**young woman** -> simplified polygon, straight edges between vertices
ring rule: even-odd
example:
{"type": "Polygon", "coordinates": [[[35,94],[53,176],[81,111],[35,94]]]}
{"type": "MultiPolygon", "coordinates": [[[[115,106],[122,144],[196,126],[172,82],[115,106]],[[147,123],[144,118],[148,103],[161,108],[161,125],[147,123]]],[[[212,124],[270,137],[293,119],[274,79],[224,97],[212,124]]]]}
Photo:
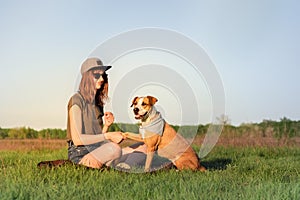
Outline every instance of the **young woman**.
{"type": "Polygon", "coordinates": [[[107,132],[109,126],[113,123],[114,119],[112,113],[103,113],[103,107],[108,96],[108,78],[106,72],[112,66],[104,66],[99,58],[88,58],[82,63],[81,70],[82,78],[79,86],[79,90],[70,98],[68,105],[68,115],[67,136],[69,140],[68,157],[74,163],[93,168],[100,168],[104,165],[109,166],[119,159],[122,153],[122,151],[118,144],[123,138],[121,132],[107,132]],[[104,115],[104,126],[102,119],[104,115]]]}

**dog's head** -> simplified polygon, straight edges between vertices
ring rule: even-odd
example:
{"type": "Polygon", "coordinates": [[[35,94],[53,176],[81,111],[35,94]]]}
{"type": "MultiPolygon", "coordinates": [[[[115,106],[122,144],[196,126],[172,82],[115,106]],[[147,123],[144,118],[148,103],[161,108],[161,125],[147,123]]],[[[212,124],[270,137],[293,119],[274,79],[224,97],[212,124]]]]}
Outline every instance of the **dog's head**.
{"type": "Polygon", "coordinates": [[[133,99],[131,107],[133,107],[133,111],[135,116],[135,119],[143,119],[147,118],[148,115],[152,108],[154,104],[158,101],[157,98],[151,96],[148,96],[144,97],[136,97],[133,99]]]}

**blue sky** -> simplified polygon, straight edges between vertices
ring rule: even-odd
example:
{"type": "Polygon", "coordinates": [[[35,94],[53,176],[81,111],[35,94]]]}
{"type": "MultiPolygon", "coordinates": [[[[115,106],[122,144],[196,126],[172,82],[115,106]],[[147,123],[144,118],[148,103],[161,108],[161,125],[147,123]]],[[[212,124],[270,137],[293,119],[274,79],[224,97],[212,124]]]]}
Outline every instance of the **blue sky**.
{"type": "MultiPolygon", "coordinates": [[[[0,127],[10,127],[27,126],[38,129],[45,128],[66,128],[66,109],[67,101],[74,92],[80,64],[98,45],[119,33],[145,27],[154,27],[173,30],[185,35],[195,41],[203,48],[214,63],[222,79],[226,98],[225,102],[226,112],[234,125],[251,122],[259,122],[265,119],[278,120],[284,116],[294,120],[299,120],[300,84],[299,85],[300,63],[299,53],[300,49],[300,2],[291,0],[251,0],[173,1],[169,0],[161,1],[90,1],[39,1],[35,0],[21,1],[0,1],[0,26],[1,30],[0,45],[0,65],[1,69],[0,80],[1,97],[0,102],[0,127]]],[[[125,116],[115,116],[122,121],[127,117],[127,107],[125,116]]]]}

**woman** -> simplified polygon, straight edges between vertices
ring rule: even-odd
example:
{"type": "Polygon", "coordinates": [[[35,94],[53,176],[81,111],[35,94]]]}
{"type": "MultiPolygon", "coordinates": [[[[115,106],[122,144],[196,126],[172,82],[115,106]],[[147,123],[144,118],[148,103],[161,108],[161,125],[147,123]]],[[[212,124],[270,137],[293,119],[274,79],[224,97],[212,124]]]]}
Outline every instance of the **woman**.
{"type": "Polygon", "coordinates": [[[104,66],[99,58],[88,58],[82,63],[81,70],[82,78],[79,87],[79,91],[72,96],[68,104],[68,115],[67,136],[69,140],[68,157],[73,163],[82,165],[93,168],[100,168],[104,165],[109,166],[113,164],[113,162],[119,159],[122,153],[122,151],[118,144],[123,138],[121,132],[107,132],[109,127],[113,122],[113,115],[110,113],[105,113],[104,117],[103,107],[108,97],[108,78],[106,72],[112,66],[104,66]],[[104,126],[102,119],[103,115],[105,123],[104,126]]]}

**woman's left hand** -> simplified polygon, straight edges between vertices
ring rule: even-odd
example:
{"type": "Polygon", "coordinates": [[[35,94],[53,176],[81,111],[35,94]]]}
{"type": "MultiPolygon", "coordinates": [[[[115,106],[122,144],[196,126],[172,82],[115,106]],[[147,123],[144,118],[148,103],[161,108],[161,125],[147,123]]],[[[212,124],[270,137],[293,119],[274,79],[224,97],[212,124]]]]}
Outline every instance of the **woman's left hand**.
{"type": "Polygon", "coordinates": [[[109,112],[105,112],[104,115],[104,125],[108,127],[113,124],[114,120],[114,116],[113,113],[109,112]]]}
{"type": "Polygon", "coordinates": [[[104,133],[105,140],[106,139],[108,139],[112,141],[113,142],[118,144],[119,143],[123,140],[123,137],[121,132],[106,132],[108,133],[104,133]]]}

